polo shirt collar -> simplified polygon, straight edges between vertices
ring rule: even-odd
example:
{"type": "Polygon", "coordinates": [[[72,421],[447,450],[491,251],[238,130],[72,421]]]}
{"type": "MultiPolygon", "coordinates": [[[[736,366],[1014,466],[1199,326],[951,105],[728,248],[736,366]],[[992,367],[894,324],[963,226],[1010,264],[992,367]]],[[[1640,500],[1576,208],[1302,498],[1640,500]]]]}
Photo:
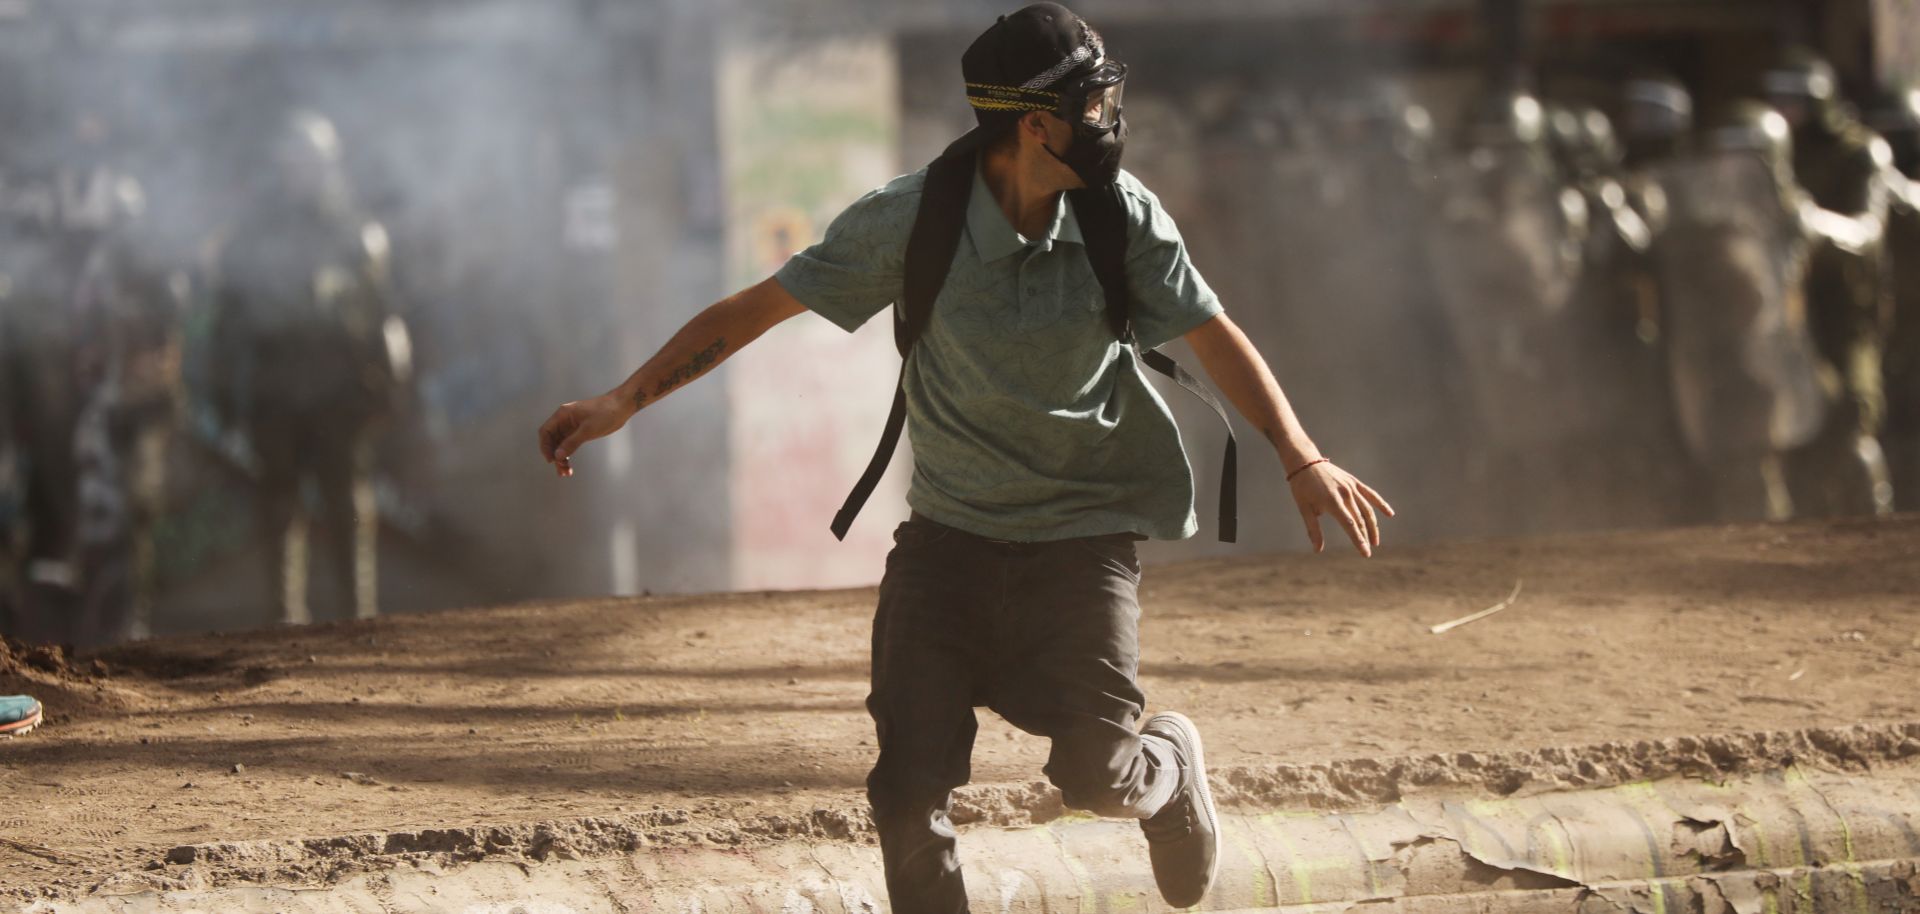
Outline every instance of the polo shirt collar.
{"type": "MultiPolygon", "coordinates": [[[[991,262],[1015,253],[1027,245],[1009,222],[980,174],[976,171],[968,206],[967,223],[970,238],[982,262],[991,262]]],[[[1084,239],[1066,194],[1062,193],[1059,197],[1054,217],[1050,223],[1042,249],[1050,249],[1053,243],[1063,241],[1084,245],[1084,239]]]]}

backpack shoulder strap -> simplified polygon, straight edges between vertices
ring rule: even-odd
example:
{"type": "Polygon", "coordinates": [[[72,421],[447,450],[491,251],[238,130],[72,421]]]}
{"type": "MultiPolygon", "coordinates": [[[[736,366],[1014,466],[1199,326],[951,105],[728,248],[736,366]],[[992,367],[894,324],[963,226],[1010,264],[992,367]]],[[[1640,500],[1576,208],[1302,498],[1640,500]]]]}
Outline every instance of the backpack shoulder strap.
{"type": "MultiPolygon", "coordinates": [[[[1100,188],[1068,191],[1083,238],[1089,260],[1106,300],[1106,313],[1116,337],[1128,346],[1136,344],[1128,313],[1132,299],[1125,271],[1127,244],[1127,219],[1117,183],[1100,188]]],[[[1205,386],[1170,357],[1156,349],[1138,351],[1142,362],[1203,401],[1220,418],[1227,431],[1219,493],[1219,540],[1225,543],[1237,541],[1237,445],[1229,416],[1223,405],[1205,386]]]]}
{"type": "Polygon", "coordinates": [[[1141,359],[1148,367],[1169,378],[1206,404],[1221,420],[1227,436],[1224,448],[1219,486],[1218,537],[1221,542],[1232,543],[1237,541],[1237,444],[1228,413],[1219,400],[1196,378],[1163,352],[1156,349],[1140,351],[1141,359]]]}
{"type": "Polygon", "coordinates": [[[965,222],[975,171],[976,154],[968,152],[938,157],[928,167],[920,202],[905,250],[902,298],[895,307],[895,339],[904,359],[930,321],[933,305],[947,278],[965,222]]]}
{"type": "Polygon", "coordinates": [[[1106,298],[1106,313],[1116,338],[1129,345],[1134,342],[1129,316],[1131,296],[1127,286],[1125,267],[1127,244],[1127,220],[1117,183],[1100,188],[1067,191],[1085,243],[1086,254],[1106,298]]]}
{"type": "Polygon", "coordinates": [[[963,230],[975,169],[976,154],[970,152],[940,156],[929,165],[919,205],[904,256],[902,296],[894,308],[894,337],[903,362],[889,415],[874,456],[830,525],[836,538],[842,540],[884,474],[897,447],[906,417],[904,382],[907,357],[930,321],[934,303],[947,278],[963,230]]]}

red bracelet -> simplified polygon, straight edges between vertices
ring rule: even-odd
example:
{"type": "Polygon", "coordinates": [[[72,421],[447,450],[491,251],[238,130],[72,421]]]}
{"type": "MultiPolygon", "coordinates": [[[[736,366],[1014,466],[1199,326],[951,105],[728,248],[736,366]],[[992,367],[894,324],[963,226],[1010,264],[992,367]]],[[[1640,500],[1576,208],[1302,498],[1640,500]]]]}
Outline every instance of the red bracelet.
{"type": "Polygon", "coordinates": [[[1330,458],[1322,457],[1317,459],[1313,460],[1290,472],[1285,476],[1285,481],[1291,482],[1299,474],[1312,467],[1319,464],[1331,462],[1330,458]]]}

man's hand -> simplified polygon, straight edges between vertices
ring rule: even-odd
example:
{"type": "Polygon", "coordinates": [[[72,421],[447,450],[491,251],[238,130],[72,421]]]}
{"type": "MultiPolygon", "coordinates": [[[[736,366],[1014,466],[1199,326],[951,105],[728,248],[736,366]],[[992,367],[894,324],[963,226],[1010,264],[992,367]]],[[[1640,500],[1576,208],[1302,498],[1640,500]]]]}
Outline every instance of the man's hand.
{"type": "Polygon", "coordinates": [[[1324,551],[1324,542],[1319,520],[1320,515],[1330,515],[1344,528],[1358,551],[1367,558],[1381,542],[1377,510],[1392,518],[1394,510],[1379,494],[1351,474],[1329,462],[1323,462],[1309,467],[1290,481],[1291,490],[1316,553],[1324,551]]]}
{"type": "Polygon", "coordinates": [[[618,431],[639,411],[705,374],[772,327],[807,310],[771,277],[704,309],[678,331],[668,343],[619,387],[602,396],[561,405],[539,430],[539,445],[543,456],[563,478],[572,475],[570,458],[583,444],[618,431]]]}
{"type": "Polygon", "coordinates": [[[1363,557],[1380,544],[1378,510],[1393,517],[1394,511],[1378,493],[1345,471],[1322,459],[1308,438],[1267,365],[1241,330],[1223,313],[1188,332],[1185,337],[1211,378],[1245,418],[1257,427],[1274,447],[1284,466],[1297,471],[1288,481],[1316,552],[1325,551],[1318,519],[1323,513],[1339,521],[1363,557]]]}
{"type": "Polygon", "coordinates": [[[566,403],[557,408],[539,430],[539,445],[543,457],[554,466],[559,477],[570,477],[572,473],[570,458],[585,443],[611,434],[621,429],[635,412],[631,401],[616,392],[588,399],[566,403]]]}

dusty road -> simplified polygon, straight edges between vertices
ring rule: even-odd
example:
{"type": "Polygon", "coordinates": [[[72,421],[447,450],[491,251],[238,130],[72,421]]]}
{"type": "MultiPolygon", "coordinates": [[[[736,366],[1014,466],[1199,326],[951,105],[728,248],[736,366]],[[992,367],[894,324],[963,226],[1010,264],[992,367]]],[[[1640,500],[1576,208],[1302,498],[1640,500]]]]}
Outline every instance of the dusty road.
{"type": "MultiPolygon", "coordinates": [[[[181,845],[635,814],[725,842],[823,822],[816,810],[857,808],[874,747],[863,705],[871,590],[539,604],[397,617],[366,623],[157,641],[67,661],[14,652],[0,661],[0,691],[34,691],[49,705],[48,727],[0,746],[0,784],[11,804],[0,823],[0,887],[84,892],[110,873],[143,871],[181,845]]],[[[1920,517],[1456,545],[1359,558],[1290,556],[1147,569],[1143,676],[1151,707],[1184,709],[1204,727],[1214,768],[1526,750],[1697,734],[1920,722],[1920,517]],[[1498,603],[1519,581],[1524,589],[1510,610],[1436,637],[1427,626],[1498,603]]],[[[984,714],[973,766],[976,784],[1001,785],[1032,818],[1052,814],[1032,798],[1047,746],[984,714]]],[[[997,820],[991,785],[975,793],[964,817],[997,820]]]]}

